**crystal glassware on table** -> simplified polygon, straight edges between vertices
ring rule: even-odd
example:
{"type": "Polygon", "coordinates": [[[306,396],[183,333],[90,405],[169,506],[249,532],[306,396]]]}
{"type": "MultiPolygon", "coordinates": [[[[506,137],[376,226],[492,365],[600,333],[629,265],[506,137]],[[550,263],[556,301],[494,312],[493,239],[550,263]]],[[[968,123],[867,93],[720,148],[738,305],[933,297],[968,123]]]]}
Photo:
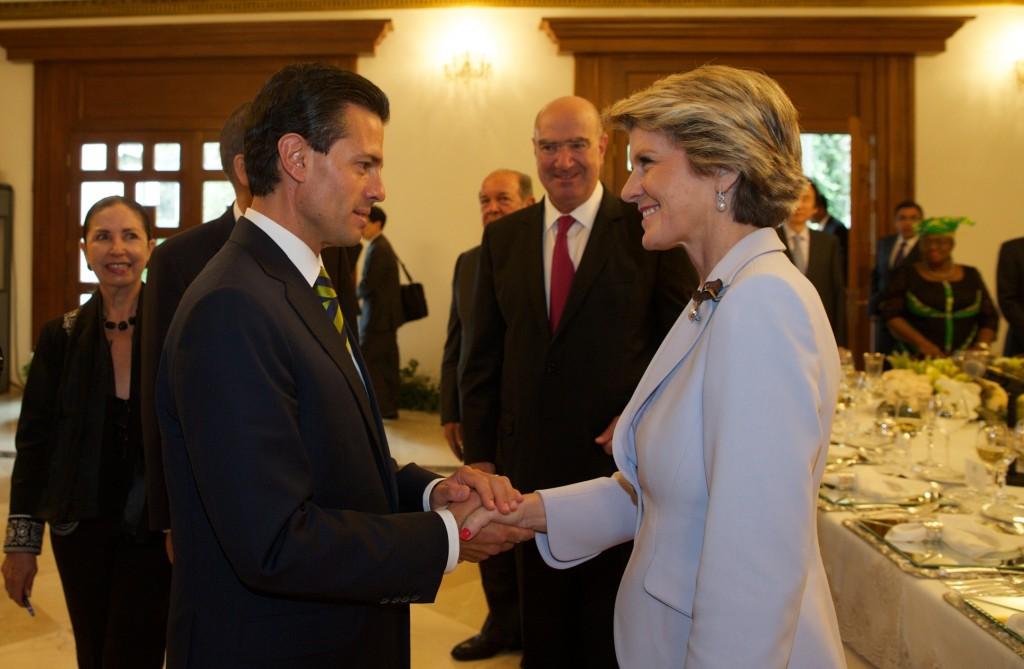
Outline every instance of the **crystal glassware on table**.
{"type": "Polygon", "coordinates": [[[1013,442],[1012,436],[1003,425],[984,425],[978,432],[975,448],[979,457],[994,475],[995,483],[995,492],[990,502],[984,504],[981,508],[982,515],[998,521],[1024,527],[1024,505],[1010,497],[1005,491],[1007,469],[1016,454],[1011,446],[1013,442]]]}
{"type": "Polygon", "coordinates": [[[945,483],[963,482],[963,473],[953,470],[950,455],[950,445],[951,437],[965,426],[973,415],[962,397],[939,393],[931,397],[929,403],[930,424],[927,459],[919,464],[919,474],[924,478],[945,483]],[[937,461],[934,456],[934,442],[933,433],[937,429],[944,442],[942,462],[937,461]]]}

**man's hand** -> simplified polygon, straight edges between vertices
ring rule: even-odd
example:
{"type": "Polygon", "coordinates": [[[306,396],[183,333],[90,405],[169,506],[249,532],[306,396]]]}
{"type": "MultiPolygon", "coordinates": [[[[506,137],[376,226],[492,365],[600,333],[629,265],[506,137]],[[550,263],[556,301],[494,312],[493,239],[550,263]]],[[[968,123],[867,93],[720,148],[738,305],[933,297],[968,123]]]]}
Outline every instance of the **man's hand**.
{"type": "Polygon", "coordinates": [[[492,475],[496,473],[496,467],[494,463],[481,461],[482,462],[466,463],[471,467],[492,475]]]}
{"type": "Polygon", "coordinates": [[[493,523],[486,526],[472,539],[468,541],[460,541],[460,561],[478,562],[511,549],[517,544],[532,539],[534,535],[532,531],[498,523],[493,523]]]}
{"type": "Polygon", "coordinates": [[[19,552],[7,554],[0,569],[2,573],[6,590],[10,598],[19,606],[24,607],[26,598],[30,596],[35,577],[38,571],[36,554],[19,552]]]}
{"type": "Polygon", "coordinates": [[[595,442],[600,445],[606,454],[611,455],[613,448],[613,437],[615,428],[620,417],[617,414],[612,420],[606,429],[599,435],[595,438],[595,442]]]}
{"type": "Polygon", "coordinates": [[[442,425],[444,435],[452,452],[461,463],[464,459],[463,440],[461,424],[456,422],[446,423],[442,425]]]}
{"type": "Polygon", "coordinates": [[[487,510],[496,510],[503,514],[514,511],[523,496],[513,487],[507,477],[493,475],[469,466],[462,466],[456,472],[433,488],[430,498],[431,509],[436,509],[455,503],[469,500],[473,491],[478,495],[481,503],[487,510]]]}

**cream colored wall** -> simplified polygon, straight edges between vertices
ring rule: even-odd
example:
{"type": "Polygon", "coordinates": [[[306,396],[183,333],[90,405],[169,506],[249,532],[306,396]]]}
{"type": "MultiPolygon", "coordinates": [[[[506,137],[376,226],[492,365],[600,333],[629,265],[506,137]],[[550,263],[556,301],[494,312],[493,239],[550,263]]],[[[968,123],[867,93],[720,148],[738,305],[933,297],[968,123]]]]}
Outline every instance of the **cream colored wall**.
{"type": "MultiPolygon", "coordinates": [[[[246,20],[389,17],[395,26],[372,57],[360,58],[359,70],[380,85],[393,100],[393,117],[385,134],[388,235],[418,281],[425,284],[432,315],[402,328],[399,338],[403,361],[416,357],[429,374],[437,376],[449,302],[451,273],[457,255],[477,242],[480,230],[475,196],[481,179],[490,169],[505,165],[535,175],[529,141],[533,114],[547,100],[573,91],[572,56],[558,55],[555,46],[538,28],[542,17],[561,15],[678,15],[937,14],[978,16],[949,41],[946,53],[918,59],[916,89],[917,196],[930,213],[971,215],[981,225],[960,235],[959,260],[979,266],[994,290],[994,265],[999,242],[1024,233],[1019,216],[1023,183],[1015,159],[1024,148],[1024,88],[1017,85],[1011,60],[1024,57],[1024,8],[971,6],[938,10],[784,11],[733,10],[689,12],[678,10],[464,9],[387,10],[312,14],[190,17],[187,22],[246,20]],[[441,64],[452,45],[476,41],[493,55],[494,68],[489,80],[469,83],[445,80],[441,64]]],[[[30,351],[31,201],[32,66],[0,62],[0,91],[4,91],[0,114],[0,180],[14,184],[17,191],[16,233],[18,302],[14,358],[23,363],[30,351]]],[[[111,21],[67,21],[45,25],[103,23],[111,21]]],[[[118,23],[167,22],[162,19],[123,21],[118,23]]],[[[30,26],[27,21],[3,27],[30,26]]]]}

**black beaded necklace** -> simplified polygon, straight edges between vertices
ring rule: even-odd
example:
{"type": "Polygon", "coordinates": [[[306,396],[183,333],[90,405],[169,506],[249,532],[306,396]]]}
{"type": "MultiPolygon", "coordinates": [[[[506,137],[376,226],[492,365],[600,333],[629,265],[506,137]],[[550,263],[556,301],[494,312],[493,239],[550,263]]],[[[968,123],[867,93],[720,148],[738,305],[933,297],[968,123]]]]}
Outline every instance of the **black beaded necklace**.
{"type": "Polygon", "coordinates": [[[126,321],[122,320],[117,322],[106,320],[104,322],[104,327],[108,330],[115,330],[123,331],[128,329],[128,327],[134,326],[136,322],[136,316],[132,316],[126,321]]]}

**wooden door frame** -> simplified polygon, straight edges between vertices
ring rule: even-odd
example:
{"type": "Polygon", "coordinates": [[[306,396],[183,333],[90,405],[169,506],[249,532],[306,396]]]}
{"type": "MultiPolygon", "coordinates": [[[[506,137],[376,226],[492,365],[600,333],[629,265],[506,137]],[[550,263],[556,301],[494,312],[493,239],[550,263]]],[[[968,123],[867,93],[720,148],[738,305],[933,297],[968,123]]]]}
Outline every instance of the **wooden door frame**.
{"type": "MultiPolygon", "coordinates": [[[[709,62],[717,57],[762,55],[767,59],[821,57],[842,57],[861,70],[858,94],[859,116],[847,120],[850,133],[857,132],[852,150],[851,196],[855,220],[867,222],[851,230],[850,268],[848,277],[847,308],[850,347],[858,354],[868,348],[869,324],[866,310],[876,238],[892,232],[891,207],[914,192],[914,59],[917,54],[943,52],[946,40],[973,16],[909,17],[781,17],[759,16],[727,18],[543,18],[541,28],[557,43],[560,52],[575,55],[575,92],[602,108],[628,94],[624,62],[650,58],[687,57],[709,62]]],[[[624,164],[625,140],[612,138],[601,178],[612,188],[623,178],[616,166],[624,164]]],[[[804,129],[812,132],[833,131],[808,118],[804,129]]]]}
{"type": "MultiPolygon", "coordinates": [[[[197,24],[12,29],[0,30],[0,42],[10,61],[32,61],[35,65],[33,180],[32,337],[36,338],[44,322],[77,305],[77,273],[78,212],[71,209],[70,176],[72,135],[85,129],[78,122],[82,96],[78,74],[86,68],[108,64],[131,71],[169,62],[196,64],[197,68],[227,66],[257,59],[284,62],[316,61],[329,62],[354,70],[358,55],[370,55],[393,26],[389,19],[359,20],[215,23],[197,24]]],[[[223,118],[203,119],[204,130],[219,131],[223,118]]],[[[149,129],[179,130],[163,120],[164,126],[149,129]]]]}

